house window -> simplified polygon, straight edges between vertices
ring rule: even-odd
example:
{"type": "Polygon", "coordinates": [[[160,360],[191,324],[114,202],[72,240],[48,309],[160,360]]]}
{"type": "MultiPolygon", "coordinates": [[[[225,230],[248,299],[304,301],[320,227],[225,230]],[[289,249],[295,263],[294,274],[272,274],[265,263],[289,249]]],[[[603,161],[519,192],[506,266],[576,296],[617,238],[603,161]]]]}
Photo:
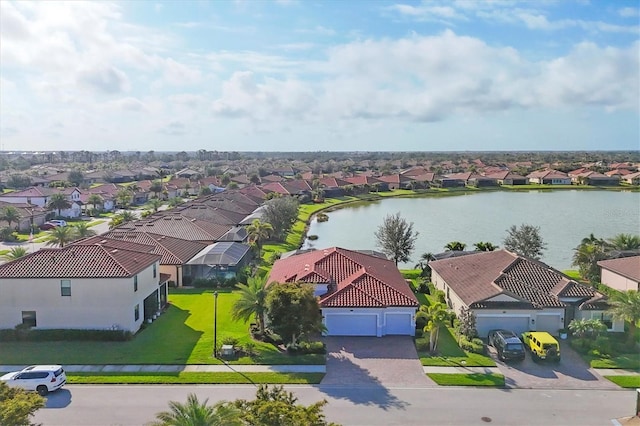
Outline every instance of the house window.
{"type": "Polygon", "coordinates": [[[36,317],[36,311],[22,311],[22,324],[29,327],[35,327],[37,326],[36,317]]]}
{"type": "Polygon", "coordinates": [[[136,274],[134,277],[134,292],[137,292],[138,290],[138,278],[136,274]]]}
{"type": "Polygon", "coordinates": [[[157,276],[157,267],[155,263],[153,265],[153,277],[156,278],[157,276]]]}
{"type": "Polygon", "coordinates": [[[71,296],[71,281],[69,280],[61,280],[61,296],[71,296]]]}
{"type": "Polygon", "coordinates": [[[592,315],[592,319],[597,319],[601,321],[606,326],[608,331],[611,331],[613,328],[613,316],[611,313],[603,312],[593,312],[592,315]]]}
{"type": "Polygon", "coordinates": [[[139,313],[139,304],[137,304],[134,309],[134,320],[137,321],[138,321],[140,316],[139,313]]]}

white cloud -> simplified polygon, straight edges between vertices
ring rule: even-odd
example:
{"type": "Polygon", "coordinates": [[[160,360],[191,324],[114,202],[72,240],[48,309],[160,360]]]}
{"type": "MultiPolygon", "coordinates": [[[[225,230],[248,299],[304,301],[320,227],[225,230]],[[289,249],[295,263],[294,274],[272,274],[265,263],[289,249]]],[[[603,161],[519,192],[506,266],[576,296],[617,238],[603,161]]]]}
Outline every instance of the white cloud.
{"type": "Polygon", "coordinates": [[[106,67],[92,68],[79,71],[77,75],[78,81],[83,84],[94,89],[108,94],[124,92],[128,90],[130,86],[129,80],[127,76],[123,71],[111,66],[106,67]]]}
{"type": "Polygon", "coordinates": [[[176,85],[189,85],[198,83],[201,79],[201,74],[199,70],[187,66],[174,60],[173,58],[167,58],[164,62],[164,79],[171,84],[176,85]]]}
{"type": "Polygon", "coordinates": [[[316,25],[315,27],[311,28],[301,28],[296,30],[297,33],[308,34],[312,34],[326,36],[332,36],[336,35],[336,31],[334,29],[330,28],[320,25],[316,25]]]}
{"type": "Polygon", "coordinates": [[[640,9],[636,8],[629,7],[625,7],[618,10],[619,15],[626,18],[632,18],[640,16],[640,9]]]}
{"type": "Polygon", "coordinates": [[[147,106],[143,102],[138,99],[134,97],[127,97],[119,99],[112,101],[110,101],[106,104],[110,107],[119,110],[137,112],[147,111],[147,106]]]}
{"type": "Polygon", "coordinates": [[[207,100],[205,96],[195,94],[187,93],[173,95],[168,98],[170,103],[181,105],[194,109],[204,104],[207,100]]]}

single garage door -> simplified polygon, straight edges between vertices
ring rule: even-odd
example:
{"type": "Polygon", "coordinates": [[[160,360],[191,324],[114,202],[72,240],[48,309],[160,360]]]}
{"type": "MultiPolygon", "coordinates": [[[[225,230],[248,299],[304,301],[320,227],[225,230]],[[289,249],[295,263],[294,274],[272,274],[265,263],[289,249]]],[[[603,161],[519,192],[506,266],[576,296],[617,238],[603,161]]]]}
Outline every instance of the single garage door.
{"type": "Polygon", "coordinates": [[[560,315],[544,315],[538,314],[536,318],[536,331],[545,331],[553,335],[558,335],[558,331],[562,326],[560,319],[560,315]]]}
{"type": "Polygon", "coordinates": [[[493,329],[505,329],[510,330],[517,334],[519,334],[530,329],[529,324],[529,317],[521,317],[509,316],[503,315],[505,316],[476,316],[476,326],[479,337],[484,338],[488,337],[488,332],[493,329]]]}
{"type": "Polygon", "coordinates": [[[377,336],[377,315],[373,314],[365,314],[361,315],[353,314],[327,314],[325,317],[325,324],[327,328],[327,335],[332,336],[377,336]]]}
{"type": "Polygon", "coordinates": [[[411,322],[412,315],[405,313],[385,313],[385,335],[414,335],[415,328],[411,322]]]}

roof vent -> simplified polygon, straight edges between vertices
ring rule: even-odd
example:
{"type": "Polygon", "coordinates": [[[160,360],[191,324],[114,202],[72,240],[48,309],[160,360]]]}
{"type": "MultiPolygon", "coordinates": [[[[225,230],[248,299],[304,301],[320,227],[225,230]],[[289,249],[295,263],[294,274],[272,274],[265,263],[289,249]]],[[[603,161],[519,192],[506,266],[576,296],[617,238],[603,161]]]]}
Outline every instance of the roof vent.
{"type": "Polygon", "coordinates": [[[304,270],[307,271],[311,270],[310,269],[310,265],[309,264],[305,264],[304,266],[304,270]]]}

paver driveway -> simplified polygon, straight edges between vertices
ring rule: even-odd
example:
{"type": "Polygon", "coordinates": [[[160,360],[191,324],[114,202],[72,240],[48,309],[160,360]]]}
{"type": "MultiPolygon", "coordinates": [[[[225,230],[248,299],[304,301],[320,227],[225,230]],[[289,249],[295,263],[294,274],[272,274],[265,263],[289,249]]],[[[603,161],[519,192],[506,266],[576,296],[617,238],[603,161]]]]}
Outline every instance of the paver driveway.
{"type": "Polygon", "coordinates": [[[395,386],[430,387],[436,385],[424,373],[412,338],[408,336],[387,336],[382,338],[370,337],[324,337],[327,348],[326,374],[321,384],[328,385],[385,386],[395,386]]]}
{"type": "Polygon", "coordinates": [[[490,353],[495,360],[501,372],[505,377],[505,385],[511,388],[552,389],[620,389],[617,385],[602,377],[593,369],[591,369],[569,345],[566,341],[560,341],[561,347],[561,363],[545,362],[534,363],[531,357],[531,353],[527,352],[525,361],[519,362],[513,362],[505,363],[497,359],[494,348],[489,347],[490,353]]]}

